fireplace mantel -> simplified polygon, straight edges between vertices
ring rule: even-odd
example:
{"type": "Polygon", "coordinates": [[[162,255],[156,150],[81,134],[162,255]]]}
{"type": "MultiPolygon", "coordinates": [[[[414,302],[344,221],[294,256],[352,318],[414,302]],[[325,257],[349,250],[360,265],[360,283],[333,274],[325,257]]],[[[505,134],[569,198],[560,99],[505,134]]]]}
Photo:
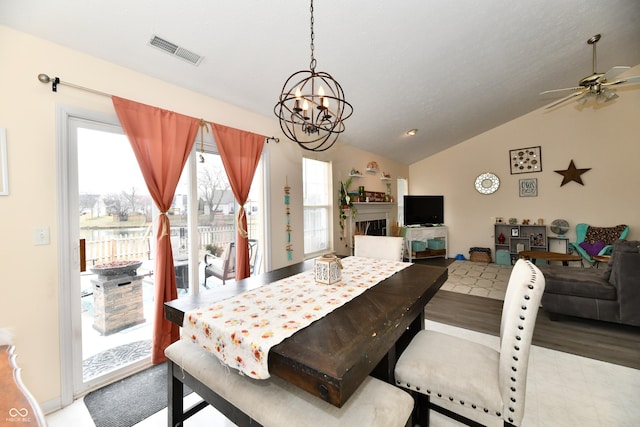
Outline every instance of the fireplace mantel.
{"type": "Polygon", "coordinates": [[[396,208],[397,204],[394,202],[355,202],[354,207],[356,212],[353,216],[348,214],[348,234],[352,237],[356,229],[356,223],[381,220],[385,221],[386,235],[389,235],[392,218],[392,211],[396,208]]]}
{"type": "Polygon", "coordinates": [[[392,210],[397,204],[394,202],[354,202],[353,204],[356,211],[355,218],[352,219],[353,222],[369,221],[373,220],[386,219],[388,224],[390,219],[389,217],[392,210]]]}

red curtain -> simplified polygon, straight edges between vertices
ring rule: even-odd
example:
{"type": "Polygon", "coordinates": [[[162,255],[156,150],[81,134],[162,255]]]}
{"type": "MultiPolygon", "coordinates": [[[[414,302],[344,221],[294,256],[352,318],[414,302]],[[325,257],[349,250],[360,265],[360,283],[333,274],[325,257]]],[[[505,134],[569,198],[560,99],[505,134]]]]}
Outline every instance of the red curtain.
{"type": "Polygon", "coordinates": [[[173,342],[179,339],[179,327],[164,318],[164,302],[177,299],[176,279],[170,237],[170,222],[167,213],[171,206],[179,179],[196,137],[200,121],[198,119],[113,96],[112,100],[119,119],[132,147],[151,195],[161,214],[158,219],[157,245],[155,279],[155,308],[152,353],[152,363],[156,364],[166,360],[164,349],[173,342]]]}
{"type": "Polygon", "coordinates": [[[243,206],[247,200],[251,184],[259,161],[266,137],[261,135],[217,124],[211,123],[216,143],[234,195],[240,207],[237,218],[236,271],[236,279],[239,280],[248,277],[250,273],[248,244],[247,221],[243,206]]]}

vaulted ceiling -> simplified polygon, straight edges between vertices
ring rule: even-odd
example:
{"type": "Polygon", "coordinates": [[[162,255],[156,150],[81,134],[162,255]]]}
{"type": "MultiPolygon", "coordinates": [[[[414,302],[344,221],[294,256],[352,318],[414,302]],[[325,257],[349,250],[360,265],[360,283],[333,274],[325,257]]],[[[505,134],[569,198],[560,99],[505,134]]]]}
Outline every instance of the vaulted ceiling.
{"type": "MultiPolygon", "coordinates": [[[[402,0],[316,0],[314,4],[316,71],[326,71],[339,81],[355,111],[339,140],[406,164],[410,164],[543,106],[560,97],[539,96],[543,90],[576,86],[580,79],[592,73],[592,47],[585,42],[594,34],[603,34],[598,47],[598,71],[604,72],[615,65],[640,65],[640,0],[546,0],[524,1],[502,0],[402,0]],[[407,137],[405,131],[417,127],[417,136],[407,137]]],[[[310,3],[298,0],[193,0],[181,2],[169,0],[63,0],[0,0],[0,24],[11,27],[273,118],[273,133],[280,131],[273,109],[285,81],[292,72],[310,68],[310,3]],[[155,35],[204,57],[197,66],[150,46],[149,41],[155,35]]],[[[54,69],[37,71],[56,76],[54,69]]],[[[559,108],[573,108],[573,100],[559,108]]]]}

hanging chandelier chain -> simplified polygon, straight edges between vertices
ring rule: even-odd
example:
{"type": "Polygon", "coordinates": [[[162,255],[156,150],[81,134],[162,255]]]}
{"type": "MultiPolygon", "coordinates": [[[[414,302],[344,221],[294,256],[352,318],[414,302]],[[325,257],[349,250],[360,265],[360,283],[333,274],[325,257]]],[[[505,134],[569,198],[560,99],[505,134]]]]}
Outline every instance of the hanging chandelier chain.
{"type": "Polygon", "coordinates": [[[315,46],[314,43],[315,35],[314,31],[313,0],[311,0],[310,9],[311,14],[310,21],[310,53],[311,51],[310,59],[311,57],[310,64],[310,70],[315,74],[316,60],[314,54],[314,50],[315,46]]]}

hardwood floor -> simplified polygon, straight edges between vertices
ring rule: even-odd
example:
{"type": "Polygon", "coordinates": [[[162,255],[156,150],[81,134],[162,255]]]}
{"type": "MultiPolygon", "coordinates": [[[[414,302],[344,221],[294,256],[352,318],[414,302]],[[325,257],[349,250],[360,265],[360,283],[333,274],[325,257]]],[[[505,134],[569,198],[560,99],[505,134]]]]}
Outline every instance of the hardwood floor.
{"type": "MultiPolygon", "coordinates": [[[[637,369],[640,369],[640,328],[566,316],[559,316],[557,321],[550,321],[549,314],[540,309],[536,322],[532,344],[539,346],[637,369]]],[[[425,317],[430,320],[480,332],[498,336],[502,309],[502,301],[493,299],[440,290],[425,308],[425,317]]]]}
{"type": "MultiPolygon", "coordinates": [[[[537,319],[533,340],[534,345],[637,369],[640,369],[640,328],[631,326],[567,316],[558,316],[553,322],[544,310],[540,309],[537,319]]],[[[498,336],[502,309],[502,301],[493,299],[440,290],[425,308],[425,317],[430,320],[480,332],[498,336]]],[[[434,258],[418,262],[443,266],[449,266],[455,259],[434,258]]]]}

